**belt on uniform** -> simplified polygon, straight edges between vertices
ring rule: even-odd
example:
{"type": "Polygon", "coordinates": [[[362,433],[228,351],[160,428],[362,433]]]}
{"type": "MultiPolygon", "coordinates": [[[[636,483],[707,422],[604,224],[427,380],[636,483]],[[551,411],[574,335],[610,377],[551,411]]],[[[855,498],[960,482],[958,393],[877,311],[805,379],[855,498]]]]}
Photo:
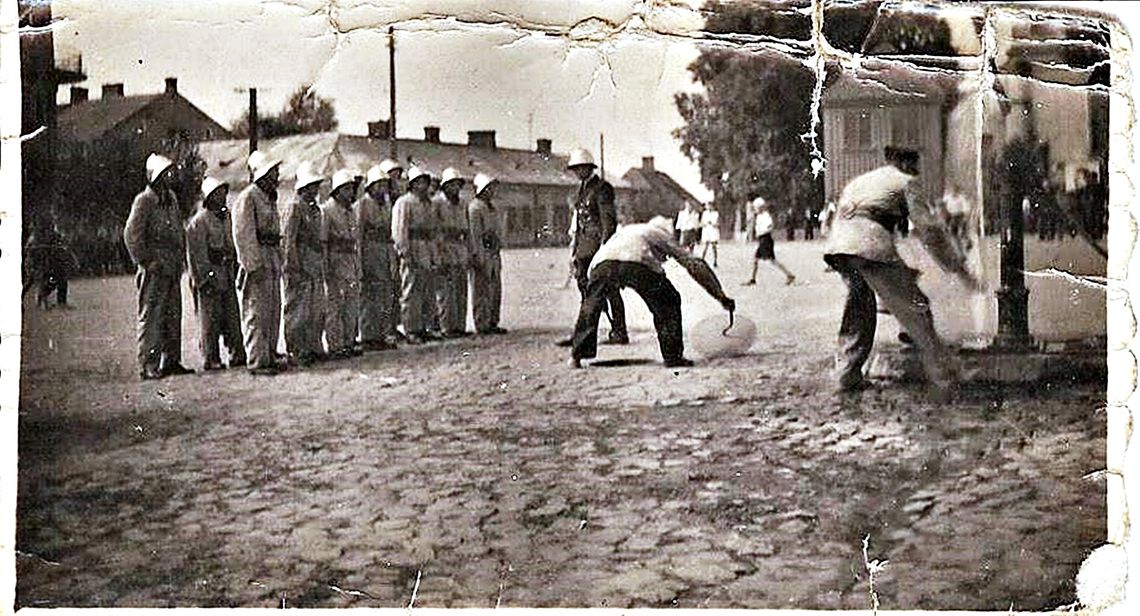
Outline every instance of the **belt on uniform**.
{"type": "Polygon", "coordinates": [[[258,232],[256,235],[258,243],[262,246],[273,247],[279,246],[281,239],[281,234],[266,233],[258,232]]]}
{"type": "Polygon", "coordinates": [[[235,260],[233,254],[223,249],[208,249],[208,256],[211,262],[222,263],[231,263],[235,260]]]}
{"type": "Polygon", "coordinates": [[[430,229],[409,229],[409,240],[421,240],[426,241],[434,238],[434,230],[430,229]]]}
{"type": "Polygon", "coordinates": [[[355,240],[336,238],[329,238],[327,245],[330,251],[340,253],[355,253],[357,250],[357,246],[355,240]]]}

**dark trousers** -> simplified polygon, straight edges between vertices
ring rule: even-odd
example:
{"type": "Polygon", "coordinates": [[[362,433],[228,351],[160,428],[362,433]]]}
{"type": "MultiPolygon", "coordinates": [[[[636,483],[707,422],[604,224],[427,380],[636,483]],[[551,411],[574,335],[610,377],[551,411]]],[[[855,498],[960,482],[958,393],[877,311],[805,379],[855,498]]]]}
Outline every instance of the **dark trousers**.
{"type": "MultiPolygon", "coordinates": [[[[628,338],[628,333],[625,318],[624,305],[619,288],[615,288],[604,298],[608,305],[608,314],[611,326],[611,336],[615,337],[628,338]]],[[[576,282],[584,305],[589,291],[590,282],[588,272],[590,263],[592,259],[592,257],[577,259],[575,265],[576,282]]]]}
{"type": "Polygon", "coordinates": [[[139,305],[138,340],[139,346],[138,361],[141,370],[158,371],[165,370],[181,363],[181,316],[182,310],[181,287],[181,272],[177,266],[166,265],[153,267],[139,267],[136,277],[136,285],[139,291],[139,305]]]}
{"type": "Polygon", "coordinates": [[[605,304],[610,297],[618,294],[621,288],[630,287],[643,299],[652,314],[662,357],[666,362],[681,359],[684,351],[683,342],[680,295],[665,275],[638,263],[615,261],[602,261],[589,277],[587,290],[584,294],[574,334],[572,356],[579,359],[596,358],[598,323],[605,304]]]}

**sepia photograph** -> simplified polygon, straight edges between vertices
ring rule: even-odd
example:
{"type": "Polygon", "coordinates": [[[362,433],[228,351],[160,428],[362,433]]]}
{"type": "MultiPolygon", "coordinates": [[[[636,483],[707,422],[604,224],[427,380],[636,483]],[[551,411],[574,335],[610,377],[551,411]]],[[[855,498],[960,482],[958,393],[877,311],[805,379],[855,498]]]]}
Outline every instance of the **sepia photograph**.
{"type": "Polygon", "coordinates": [[[20,209],[3,222],[20,225],[21,291],[15,481],[15,608],[102,607],[640,608],[1049,611],[1105,608],[1120,598],[1123,479],[1111,461],[1129,433],[1114,431],[1109,354],[1128,346],[1110,327],[1135,234],[1120,169],[1131,160],[1130,37],[1115,17],[1069,6],[891,0],[424,1],[236,0],[5,0],[5,21],[18,13],[21,107],[20,209]]]}

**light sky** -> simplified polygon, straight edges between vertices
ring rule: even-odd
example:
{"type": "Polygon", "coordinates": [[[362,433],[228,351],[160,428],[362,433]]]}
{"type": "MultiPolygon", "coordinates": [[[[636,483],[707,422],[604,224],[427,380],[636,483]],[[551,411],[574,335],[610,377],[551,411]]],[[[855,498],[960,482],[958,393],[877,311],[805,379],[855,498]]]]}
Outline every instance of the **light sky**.
{"type": "MultiPolygon", "coordinates": [[[[388,118],[387,25],[397,26],[397,125],[400,138],[423,138],[423,125],[439,125],[444,142],[465,142],[468,130],[496,130],[499,146],[533,148],[537,138],[551,138],[558,153],[583,145],[598,155],[598,134],[605,133],[607,174],[612,177],[640,164],[641,156],[654,155],[657,168],[668,173],[703,200],[712,196],[700,183],[698,167],[681,154],[671,132],[682,124],[673,101],[676,92],[699,90],[686,67],[699,53],[687,34],[700,28],[699,0],[659,1],[653,11],[634,1],[498,0],[377,1],[341,0],[333,6],[317,0],[179,0],[55,0],[53,11],[60,23],[56,32],[57,57],[81,52],[92,99],[104,83],[124,82],[127,95],[160,92],[166,76],[178,77],[180,92],[221,124],[230,126],[248,105],[247,87],[257,86],[261,112],[276,112],[298,85],[312,83],[320,95],[334,99],[342,133],[365,134],[368,121],[388,118]],[[605,36],[613,24],[625,24],[619,36],[605,36]]],[[[67,88],[61,88],[60,101],[67,101],[67,88]]]]}

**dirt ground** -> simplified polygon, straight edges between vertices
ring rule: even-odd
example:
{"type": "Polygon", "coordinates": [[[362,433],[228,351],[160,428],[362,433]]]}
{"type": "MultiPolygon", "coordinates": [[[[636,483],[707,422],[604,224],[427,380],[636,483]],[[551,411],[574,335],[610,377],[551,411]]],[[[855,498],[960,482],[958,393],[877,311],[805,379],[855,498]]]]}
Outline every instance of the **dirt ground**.
{"type": "MultiPolygon", "coordinates": [[[[563,287],[565,251],[523,250],[507,252],[504,324],[512,334],[375,354],[262,380],[234,371],[139,383],[134,362],[134,288],[129,277],[74,282],[74,311],[41,311],[25,301],[20,430],[17,599],[20,606],[408,606],[648,606],[866,609],[871,605],[862,543],[867,537],[869,559],[889,562],[874,581],[883,609],[1040,609],[1073,603],[1075,569],[1105,535],[1104,481],[1086,477],[1105,465],[1104,387],[1061,384],[1031,388],[973,388],[951,405],[934,404],[914,385],[884,382],[854,400],[832,395],[828,369],[844,292],[838,278],[822,269],[819,243],[777,244],[777,252],[802,281],[789,288],[772,272],[745,290],[748,246],[725,244],[718,269],[744,314],[759,324],[759,342],[747,357],[702,361],[692,370],[662,369],[646,309],[627,294],[634,344],[600,350],[610,365],[571,371],[555,342],[573,319],[578,294],[563,287]]],[[[1103,296],[1035,289],[1036,301],[1057,301],[1036,314],[1103,314],[1103,296]]],[[[943,331],[966,332],[985,323],[953,301],[953,287],[931,289],[943,331]]],[[[679,280],[689,325],[718,310],[691,282],[679,280]]],[[[1039,246],[1038,265],[1081,269],[1088,257],[1039,246]]],[[[1033,328],[1042,337],[1069,338],[1082,319],[1038,319],[1033,328]]],[[[184,345],[187,365],[200,367],[191,306],[187,298],[184,345]]],[[[884,317],[880,335],[886,344],[898,330],[884,317]]]]}

